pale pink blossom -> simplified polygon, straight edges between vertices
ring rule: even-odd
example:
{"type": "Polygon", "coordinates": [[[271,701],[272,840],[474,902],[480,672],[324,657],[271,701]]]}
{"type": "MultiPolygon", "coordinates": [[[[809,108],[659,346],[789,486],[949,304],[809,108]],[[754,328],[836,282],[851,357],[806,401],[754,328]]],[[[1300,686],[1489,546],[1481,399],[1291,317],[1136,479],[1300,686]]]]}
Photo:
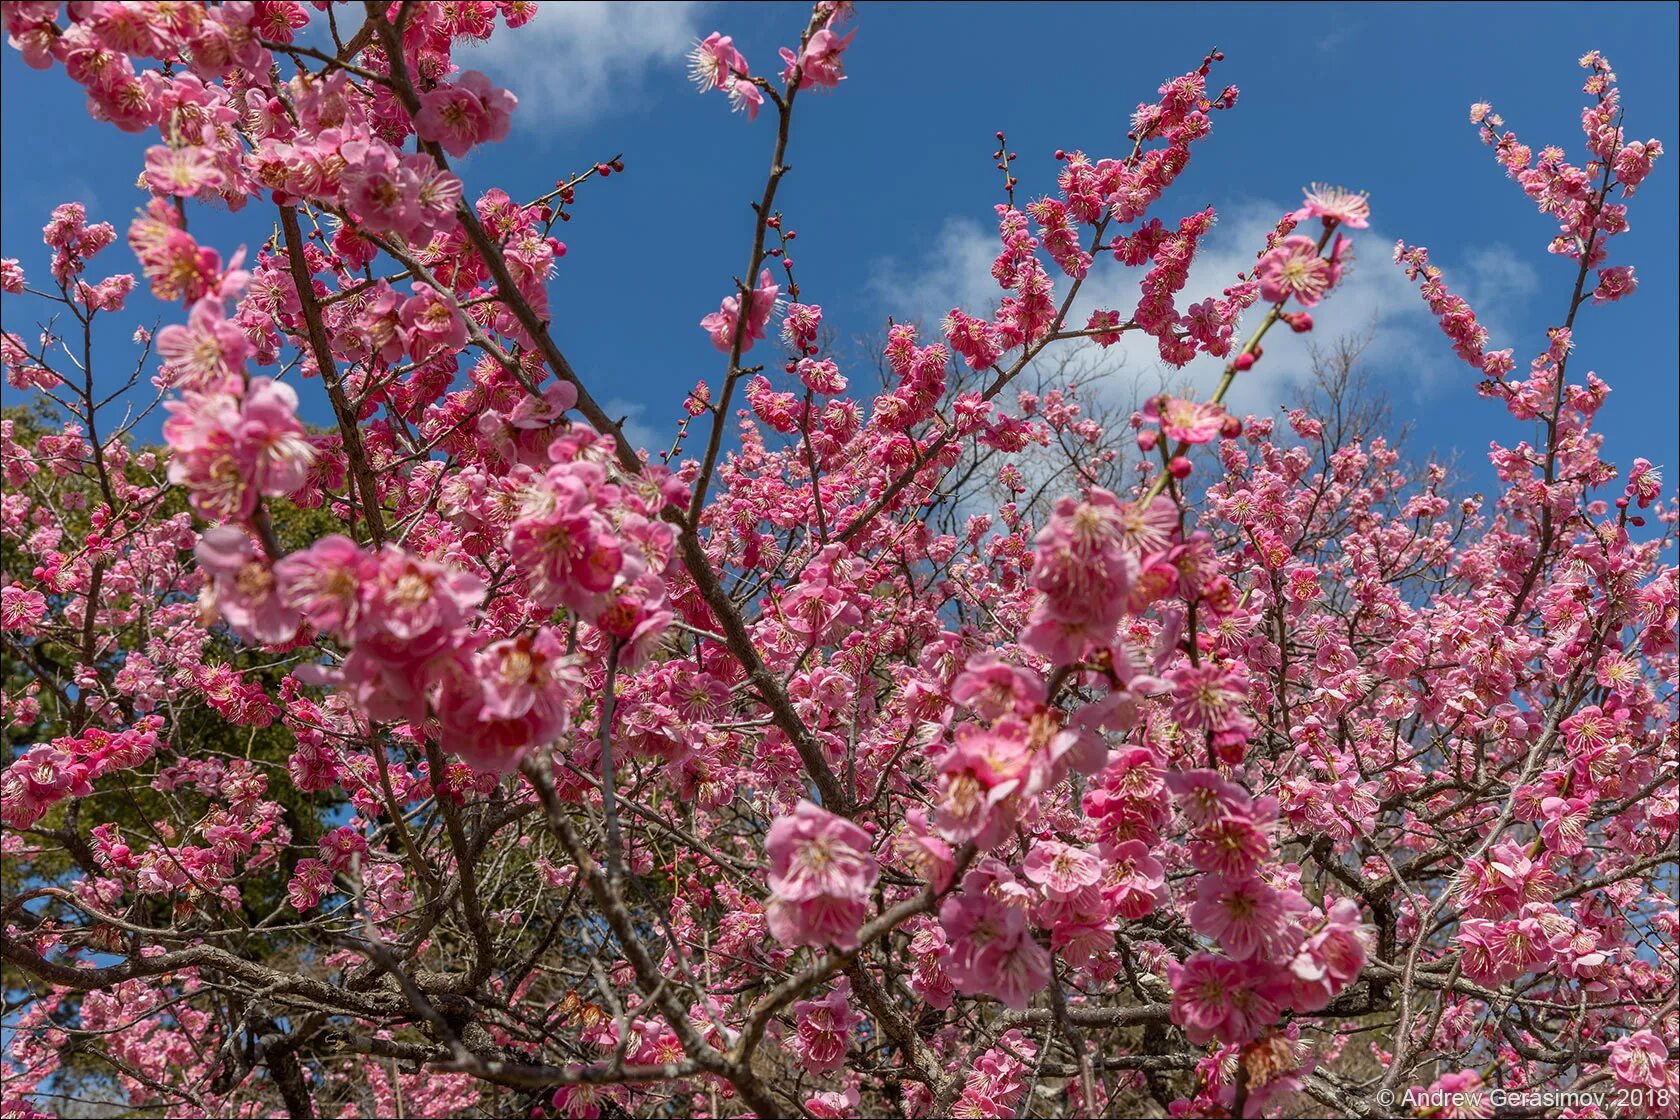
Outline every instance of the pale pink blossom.
{"type": "Polygon", "coordinates": [[[1312,307],[1321,301],[1335,282],[1335,274],[1330,263],[1320,256],[1316,243],[1311,238],[1296,235],[1285,238],[1258,263],[1255,272],[1261,299],[1269,303],[1278,303],[1293,298],[1303,307],[1312,307]]]}
{"type": "Polygon", "coordinates": [[[210,577],[208,588],[210,606],[245,640],[265,644],[275,644],[287,641],[295,635],[301,620],[299,613],[284,601],[271,564],[257,552],[246,530],[225,525],[208,528],[196,547],[195,553],[200,569],[210,577]]]}
{"type": "Polygon", "coordinates": [[[858,826],[803,799],[792,813],[779,817],[771,825],[765,846],[770,859],[769,884],[772,895],[766,909],[771,934],[786,945],[833,946],[843,950],[857,948],[859,932],[880,867],[870,852],[870,835],[858,826]]]}

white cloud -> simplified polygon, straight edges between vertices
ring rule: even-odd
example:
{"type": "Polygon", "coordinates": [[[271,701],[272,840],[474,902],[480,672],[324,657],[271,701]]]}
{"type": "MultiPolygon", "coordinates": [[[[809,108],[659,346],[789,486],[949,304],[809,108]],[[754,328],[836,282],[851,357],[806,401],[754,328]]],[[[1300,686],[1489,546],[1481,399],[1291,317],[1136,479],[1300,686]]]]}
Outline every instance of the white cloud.
{"type": "Polygon", "coordinates": [[[620,398],[613,398],[601,402],[601,407],[609,418],[622,421],[622,429],[626,438],[633,447],[646,449],[655,457],[670,446],[670,437],[660,438],[652,427],[641,418],[646,409],[643,403],[620,398]]]}
{"type": "Polygon", "coordinates": [[[1509,246],[1500,243],[1474,249],[1465,255],[1463,274],[1456,280],[1449,274],[1449,286],[1454,286],[1476,309],[1479,321],[1490,331],[1490,346],[1495,349],[1515,343],[1508,326],[1509,320],[1520,315],[1522,306],[1539,288],[1539,274],[1533,265],[1522,258],[1509,246]]]}
{"type": "Polygon", "coordinates": [[[682,0],[670,2],[609,2],[605,0],[558,0],[540,5],[536,19],[516,33],[500,32],[480,47],[458,53],[457,61],[467,68],[481,68],[520,97],[520,109],[514,116],[516,129],[581,123],[601,114],[635,90],[644,71],[658,67],[680,72],[684,56],[698,36],[696,18],[704,4],[682,0]]]}
{"type": "Polygon", "coordinates": [[[970,218],[948,218],[924,264],[887,258],[877,263],[871,285],[896,318],[919,318],[932,324],[954,307],[972,313],[989,314],[1001,293],[989,270],[1000,247],[997,235],[970,218]]]}
{"type": "Polygon", "coordinates": [[[1326,33],[1315,40],[1315,47],[1319,52],[1328,54],[1338,52],[1342,46],[1352,38],[1355,32],[1355,25],[1344,21],[1335,24],[1326,33]]]}
{"type": "MultiPolygon", "coordinates": [[[[1453,354],[1416,289],[1389,257],[1395,240],[1376,229],[1349,231],[1355,245],[1355,261],[1329,299],[1312,309],[1315,329],[1299,336],[1280,325],[1267,334],[1264,359],[1239,377],[1226,401],[1235,412],[1273,413],[1310,380],[1309,342],[1325,344],[1344,334],[1370,334],[1363,360],[1386,380],[1391,396],[1424,400],[1458,374],[1471,375],[1453,354]]],[[[924,264],[889,258],[876,265],[872,286],[895,317],[919,318],[931,326],[952,307],[990,317],[1001,294],[989,272],[999,246],[996,232],[970,219],[952,219],[942,228],[924,264]]],[[[1180,309],[1220,291],[1251,267],[1268,231],[1289,207],[1246,200],[1217,208],[1221,219],[1201,244],[1186,287],[1175,300],[1180,309]]],[[[1495,348],[1515,341],[1501,324],[1517,317],[1522,301],[1537,285],[1535,270],[1504,245],[1478,246],[1457,262],[1443,258],[1450,286],[1469,298],[1489,327],[1495,348]]],[[[1161,363],[1154,340],[1132,331],[1117,344],[1131,377],[1113,387],[1113,399],[1131,399],[1134,378],[1152,387],[1162,379],[1211,393],[1225,363],[1203,356],[1177,372],[1161,363]]],[[[1136,306],[1143,270],[1118,267],[1111,257],[1099,256],[1069,318],[1069,326],[1081,327],[1093,308],[1116,308],[1127,314],[1136,306]]],[[[1068,280],[1052,267],[1059,291],[1065,291],[1068,280]]],[[[1250,330],[1259,311],[1252,309],[1246,317],[1250,330]]]]}

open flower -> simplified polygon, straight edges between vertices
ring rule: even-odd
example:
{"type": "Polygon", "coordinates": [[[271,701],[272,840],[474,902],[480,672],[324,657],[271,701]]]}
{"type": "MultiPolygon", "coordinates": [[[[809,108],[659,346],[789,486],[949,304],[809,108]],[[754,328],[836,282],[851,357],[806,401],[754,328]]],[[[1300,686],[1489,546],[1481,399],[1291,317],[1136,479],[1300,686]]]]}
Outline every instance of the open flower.
{"type": "Polygon", "coordinates": [[[1370,211],[1367,192],[1352,191],[1345,188],[1315,183],[1305,193],[1304,206],[1290,215],[1297,222],[1318,217],[1327,224],[1335,223],[1355,229],[1368,228],[1370,211]]]}
{"type": "Polygon", "coordinates": [[[1317,245],[1311,238],[1295,235],[1285,238],[1261,259],[1256,268],[1255,277],[1259,284],[1261,299],[1269,303],[1277,303],[1293,298],[1303,307],[1313,307],[1327,294],[1335,279],[1331,264],[1319,255],[1317,245]]]}
{"type": "Polygon", "coordinates": [[[224,524],[207,530],[196,547],[195,553],[200,569],[209,576],[209,603],[244,640],[268,644],[284,643],[296,634],[300,621],[300,614],[284,601],[271,566],[258,553],[245,530],[224,524]]]}
{"type": "MultiPolygon", "coordinates": [[[[749,293],[748,310],[741,346],[743,353],[750,349],[754,342],[765,337],[767,324],[773,311],[780,288],[772,280],[770,271],[762,270],[757,287],[749,293]]],[[[732,349],[740,322],[740,295],[725,297],[718,311],[703,317],[700,325],[708,333],[715,348],[727,354],[732,349]]]]}
{"type": "Polygon", "coordinates": [[[786,945],[832,946],[844,950],[856,948],[871,890],[879,874],[879,866],[870,852],[870,836],[862,828],[803,799],[791,814],[777,818],[771,825],[765,846],[770,859],[769,884],[772,896],[765,910],[771,934],[786,945]]]}
{"type": "Polygon", "coordinates": [[[420,109],[413,120],[420,139],[438,142],[450,155],[461,157],[478,144],[503,140],[509,134],[511,113],[517,106],[517,98],[507,90],[495,87],[484,73],[475,70],[462,73],[453,84],[442,85],[420,96],[420,109]]]}

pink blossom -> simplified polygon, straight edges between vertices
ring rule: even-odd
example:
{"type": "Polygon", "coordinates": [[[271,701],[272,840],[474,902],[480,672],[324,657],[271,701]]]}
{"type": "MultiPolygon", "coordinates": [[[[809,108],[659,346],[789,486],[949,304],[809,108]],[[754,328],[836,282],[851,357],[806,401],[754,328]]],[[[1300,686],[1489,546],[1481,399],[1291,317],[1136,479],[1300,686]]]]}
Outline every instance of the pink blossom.
{"type": "Polygon", "coordinates": [[[989,885],[1000,872],[982,865],[965,875],[962,891],[943,902],[939,921],[950,941],[946,966],[954,986],[967,995],[992,995],[1014,1010],[1024,1010],[1049,979],[1051,963],[1048,952],[1029,934],[1024,906],[1008,901],[989,885]]]}
{"type": "Polygon", "coordinates": [[[1320,256],[1315,242],[1309,238],[1296,235],[1285,238],[1260,261],[1255,270],[1261,299],[1269,303],[1279,303],[1292,297],[1303,307],[1314,307],[1327,293],[1336,280],[1331,264],[1320,256]]]}
{"type": "Polygon", "coordinates": [[[300,620],[299,613],[287,604],[281,594],[273,569],[257,552],[245,530],[225,525],[209,528],[194,549],[200,567],[210,578],[208,590],[212,607],[244,640],[266,644],[279,644],[295,636],[300,620]]]}
{"type": "Polygon", "coordinates": [[[769,883],[772,895],[766,910],[771,934],[786,945],[832,946],[842,950],[857,948],[859,932],[879,868],[870,851],[870,835],[854,824],[803,799],[791,814],[779,817],[771,825],[765,846],[770,859],[769,883]]]}
{"type": "Polygon", "coordinates": [[[1233,879],[1241,879],[1253,875],[1270,856],[1270,820],[1241,817],[1227,817],[1197,830],[1191,837],[1187,846],[1191,862],[1198,870],[1233,879]]]}
{"type": "Polygon", "coordinates": [[[1548,797],[1541,802],[1541,809],[1544,819],[1541,829],[1542,838],[1550,851],[1567,858],[1578,854],[1584,849],[1590,803],[1587,799],[1548,797]]]}
{"type": "Polygon", "coordinates": [[[1183,1028],[1190,1041],[1199,1046],[1214,1041],[1226,1044],[1244,1044],[1278,1021],[1287,1004],[1290,989],[1287,976],[1266,963],[1234,960],[1200,951],[1181,964],[1172,961],[1167,968],[1173,995],[1170,1013],[1173,1021],[1183,1028]]]}
{"type": "Polygon", "coordinates": [[[1027,715],[1045,700],[1045,685],[1038,675],[1004,662],[995,654],[987,653],[973,657],[951,685],[951,697],[954,702],[970,707],[980,719],[995,719],[1006,714],[1027,715]]]}
{"type": "Polygon", "coordinates": [[[509,133],[511,114],[517,106],[517,98],[509,91],[494,86],[486,75],[476,70],[469,70],[459,75],[454,84],[442,85],[420,96],[420,111],[414,117],[415,130],[421,139],[439,143],[450,155],[463,157],[476,145],[504,140],[509,133]]]}
{"type": "Polygon", "coordinates": [[[474,656],[470,671],[449,673],[437,706],[450,749],[479,771],[511,772],[529,747],[559,739],[570,723],[570,709],[583,684],[577,657],[565,655],[563,642],[552,628],[542,627],[536,633],[490,644],[474,656]]]}
{"type": "Polygon", "coordinates": [[[1190,444],[1206,443],[1220,434],[1226,418],[1223,408],[1217,405],[1170,397],[1153,397],[1145,403],[1142,413],[1145,419],[1159,424],[1163,433],[1171,439],[1190,444]]]}
{"type": "Polygon", "coordinates": [[[1618,1085],[1626,1089],[1674,1090],[1673,1079],[1669,1066],[1668,1049],[1659,1036],[1648,1028],[1617,1038],[1610,1046],[1609,1064],[1618,1085]]]}
{"type": "Polygon", "coordinates": [[[1222,760],[1233,764],[1241,760],[1253,727],[1245,708],[1248,686],[1247,673],[1241,664],[1225,667],[1205,662],[1199,666],[1185,664],[1167,674],[1172,686],[1174,717],[1186,728],[1207,730],[1212,733],[1213,743],[1222,760]]]}
{"type": "Polygon", "coordinates": [[[1315,218],[1321,218],[1326,225],[1337,224],[1354,229],[1368,229],[1370,211],[1367,193],[1316,183],[1305,193],[1305,205],[1290,216],[1297,222],[1315,218]]]}
{"type": "Polygon", "coordinates": [[[1035,883],[1056,894],[1070,895],[1099,882],[1103,874],[1103,864],[1093,853],[1058,841],[1046,840],[1035,844],[1022,865],[1022,875],[1029,881],[1035,883]]]}
{"type": "Polygon", "coordinates": [[[332,871],[321,860],[311,857],[299,860],[287,887],[287,893],[293,907],[299,911],[308,911],[319,905],[322,896],[332,888],[332,871]]]}
{"type": "Polygon", "coordinates": [[[359,588],[352,649],[339,674],[352,696],[370,718],[421,723],[426,717],[429,694],[446,681],[455,681],[465,670],[459,659],[469,641],[467,627],[486,594],[484,584],[471,574],[416,557],[388,544],[374,559],[359,588]]]}
{"type": "Polygon", "coordinates": [[[250,340],[237,324],[227,320],[223,300],[208,296],[194,303],[186,325],[170,324],[157,331],[156,345],[174,384],[184,389],[203,390],[224,382],[226,378],[242,373],[245,361],[252,351],[250,340]]]}
{"type": "Polygon", "coordinates": [[[1228,818],[1245,818],[1250,814],[1253,803],[1248,791],[1214,771],[1206,770],[1194,770],[1165,774],[1165,785],[1181,800],[1181,810],[1192,824],[1199,826],[1213,825],[1228,818]]]}
{"type": "Polygon", "coordinates": [[[346,871],[355,857],[366,857],[370,849],[366,837],[349,826],[339,826],[322,835],[318,843],[321,861],[334,871],[346,871]]]}
{"type": "Polygon", "coordinates": [[[430,286],[416,285],[414,295],[402,303],[400,310],[402,328],[407,335],[409,354],[417,361],[422,361],[439,352],[454,353],[465,347],[468,336],[466,324],[449,299],[430,286]]]}
{"type": "Polygon", "coordinates": [[[1361,972],[1366,961],[1368,932],[1361,923],[1358,905],[1350,900],[1342,899],[1331,905],[1321,925],[1310,932],[1289,966],[1294,988],[1292,1001],[1297,1010],[1308,1012],[1322,1009],[1361,972]]]}
{"type": "Polygon", "coordinates": [[[894,850],[922,878],[937,892],[943,892],[950,882],[954,871],[955,859],[950,845],[932,831],[925,810],[915,809],[906,813],[905,828],[895,837],[894,850]]]}
{"type": "Polygon", "coordinates": [[[318,540],[308,548],[290,553],[275,564],[274,574],[282,601],[301,614],[306,622],[322,631],[344,637],[354,628],[358,620],[360,586],[371,577],[376,565],[355,543],[342,535],[332,534],[318,540]]]}
{"type": "Polygon", "coordinates": [[[68,797],[86,797],[93,793],[89,768],[55,746],[36,744],[23,753],[0,773],[0,817],[9,828],[30,828],[57,802],[68,797]]]}
{"type": "MultiPolygon", "coordinates": [[[[1216,213],[1172,191],[1239,94],[1213,81],[1218,51],[1150,92],[1100,150],[1043,154],[1035,137],[996,136],[994,298],[964,301],[928,345],[891,305],[878,378],[843,366],[812,293],[846,278],[771,204],[746,231],[769,256],[702,326],[732,358],[766,335],[785,295],[779,357],[686,393],[658,447],[638,453],[598,425],[622,391],[559,355],[656,330],[670,300],[624,299],[623,322],[579,323],[557,285],[561,222],[600,223],[621,162],[467,198],[444,158],[508,135],[513,98],[464,66],[542,11],[529,0],[383,5],[359,32],[316,3],[23,3],[0,12],[23,63],[63,69],[69,104],[142,139],[115,175],[149,194],[127,237],[153,296],[183,304],[170,326],[81,327],[133,304],[134,275],[91,267],[118,232],[65,200],[43,226],[45,280],[0,260],[7,414],[0,416],[1,683],[0,858],[27,901],[4,914],[4,958],[28,997],[6,1014],[4,1114],[35,1116],[88,1079],[110,1110],[278,1115],[295,1095],[272,1004],[299,1000],[381,1053],[340,1053],[336,1027],[298,1050],[309,1095],[343,1115],[483,1115],[498,1102],[476,1077],[406,1060],[424,1031],[371,947],[376,936],[473,1051],[562,1072],[533,1103],[559,1115],[734,1113],[767,1101],[819,1115],[1115,1114],[1147,1088],[1178,1116],[1282,1114],[1322,1068],[1375,1063],[1399,1089],[1434,1079],[1452,1115],[1490,1111],[1477,1068],[1522,1091],[1605,1077],[1645,1098],[1674,1088],[1672,952],[1680,927],[1662,861],[1680,826],[1670,747],[1680,582],[1669,551],[1678,509],[1650,454],[1612,459],[1627,425],[1602,431],[1616,332],[1556,326],[1502,348],[1419,246],[1395,254],[1474,379],[1446,407],[1493,401],[1487,483],[1467,491],[1440,456],[1406,454],[1337,377],[1283,402],[1251,382],[1242,418],[1201,392],[1149,393],[1129,419],[1076,354],[1140,332],[1173,368],[1212,355],[1218,395],[1295,333],[1347,272],[1366,197],[1317,185],[1252,246],[1254,265],[1185,296],[1216,213]],[[608,930],[570,843],[596,845],[610,775],[629,929],[608,930]],[[167,402],[163,449],[144,443],[146,401],[120,386],[148,376],[167,402]],[[1079,1077],[1078,1035],[1099,1045],[1098,1077],[1079,1077]],[[586,978],[574,967],[579,936],[606,948],[586,978]],[[253,246],[225,259],[200,236],[253,246]]],[[[1586,53],[1580,141],[1529,145],[1485,102],[1471,116],[1495,163],[1550,226],[1536,246],[1593,279],[1582,317],[1633,291],[1635,254],[1612,256],[1661,154],[1601,53],[1586,53]]],[[[846,75],[849,3],[819,0],[773,85],[721,34],[695,49],[699,86],[796,128],[774,180],[785,209],[820,163],[879,189],[880,162],[808,150],[802,86],[833,89],[846,75]]],[[[1467,196],[1450,167],[1416,154],[1439,209],[1467,196]]]]}
{"type": "Polygon", "coordinates": [[[165,402],[171,415],[164,425],[164,436],[176,453],[169,466],[170,481],[187,489],[195,506],[208,516],[226,520],[242,520],[251,516],[260,495],[285,496],[302,487],[315,453],[295,415],[297,396],[290,386],[264,378],[252,379],[242,398],[221,390],[186,393],[182,400],[165,402]]]}
{"type": "Polygon", "coordinates": [[[845,78],[842,55],[857,33],[856,29],[843,37],[826,27],[813,34],[798,54],[787,48],[781,48],[780,55],[785,65],[782,77],[785,82],[792,82],[797,74],[800,88],[815,87],[832,89],[845,78]]]}
{"type": "Polygon", "coordinates": [[[772,280],[770,272],[766,269],[762,271],[757,287],[750,292],[747,316],[744,331],[740,331],[740,294],[725,297],[719,310],[704,317],[700,325],[708,332],[715,348],[726,353],[731,352],[739,331],[742,352],[749,350],[754,342],[765,337],[767,324],[775,305],[780,289],[772,280]]]}
{"type": "Polygon", "coordinates": [[[145,183],[156,193],[182,197],[215,193],[226,183],[226,176],[212,152],[198,146],[173,148],[158,144],[147,151],[145,183]]]}
{"type": "Polygon", "coordinates": [[[1618,266],[1598,270],[1598,283],[1593,291],[1593,299],[1595,303],[1616,301],[1631,293],[1638,286],[1633,266],[1618,266]]]}
{"type": "Polygon", "coordinates": [[[1481,983],[1496,986],[1532,970],[1552,955],[1543,925],[1532,916],[1498,922],[1477,918],[1465,918],[1459,923],[1458,939],[1462,952],[1463,971],[1481,983]]]}
{"type": "Polygon", "coordinates": [[[1104,878],[1102,884],[1103,893],[1121,917],[1134,921],[1147,915],[1167,902],[1169,896],[1165,886],[1165,869],[1163,864],[1151,854],[1148,846],[1141,840],[1125,840],[1108,848],[1105,852],[1104,878]]]}
{"type": "Polygon", "coordinates": [[[405,163],[398,152],[380,141],[355,140],[344,143],[340,150],[343,159],[342,190],[346,211],[373,234],[392,233],[405,235],[418,230],[425,220],[420,198],[423,181],[414,168],[405,163]]]}
{"type": "Polygon", "coordinates": [[[1068,498],[1060,499],[1050,522],[1036,537],[1033,585],[1044,594],[1021,641],[1057,661],[1073,661],[1092,643],[1105,644],[1110,641],[1127,597],[1138,559],[1129,542],[1128,510],[1109,492],[1095,487],[1084,503],[1068,498]]]}
{"type": "Polygon", "coordinates": [[[732,37],[713,32],[694,46],[689,55],[691,78],[703,93],[716,89],[727,89],[739,79],[748,75],[748,63],[734,46],[732,37]]]}
{"type": "Polygon", "coordinates": [[[594,618],[607,604],[607,595],[628,563],[634,564],[633,554],[629,557],[596,499],[601,479],[599,466],[587,462],[552,467],[528,503],[529,514],[514,521],[506,534],[506,546],[517,570],[523,574],[537,600],[565,607],[594,618]]]}
{"type": "Polygon", "coordinates": [[[1246,960],[1253,957],[1271,961],[1287,961],[1299,944],[1302,934],[1300,916],[1308,907],[1299,892],[1277,890],[1256,878],[1232,879],[1210,875],[1201,879],[1196,900],[1189,915],[1192,926],[1199,932],[1214,939],[1234,960],[1246,960]]]}
{"type": "Polygon", "coordinates": [[[844,1062],[853,1031],[864,1019],[850,1009],[850,981],[842,976],[823,998],[796,1002],[791,1009],[797,1028],[793,1047],[808,1072],[819,1075],[838,1069],[844,1062]]]}
{"type": "Polygon", "coordinates": [[[857,1115],[860,1099],[857,1088],[848,1088],[844,1092],[828,1091],[817,1092],[805,1100],[804,1107],[807,1112],[818,1120],[841,1120],[857,1115]]]}
{"type": "Polygon", "coordinates": [[[1023,738],[1013,726],[986,730],[970,723],[958,727],[953,745],[940,760],[937,767],[944,777],[934,819],[941,833],[954,842],[972,842],[984,850],[1000,843],[1013,825],[1015,799],[1033,794],[1034,776],[1032,757],[1023,738]]]}

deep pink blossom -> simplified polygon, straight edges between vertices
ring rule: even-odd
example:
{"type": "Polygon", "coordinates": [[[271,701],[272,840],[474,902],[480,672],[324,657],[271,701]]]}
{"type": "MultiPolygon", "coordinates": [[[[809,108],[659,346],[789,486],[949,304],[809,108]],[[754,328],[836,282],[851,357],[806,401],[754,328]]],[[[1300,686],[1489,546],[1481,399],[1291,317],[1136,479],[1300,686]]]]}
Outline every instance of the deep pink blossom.
{"type": "Polygon", "coordinates": [[[494,86],[486,75],[476,70],[469,70],[459,75],[454,84],[443,84],[421,96],[419,112],[414,117],[415,130],[421,139],[438,142],[452,156],[463,157],[475,145],[507,139],[512,114],[518,99],[508,91],[494,86]]]}
{"type": "Polygon", "coordinates": [[[772,281],[768,268],[761,273],[758,285],[749,293],[748,308],[744,329],[740,325],[740,294],[725,297],[719,311],[707,315],[701,321],[701,326],[710,336],[714,347],[725,353],[730,352],[739,333],[742,353],[749,350],[755,341],[764,338],[768,321],[775,306],[780,287],[772,281]]]}

